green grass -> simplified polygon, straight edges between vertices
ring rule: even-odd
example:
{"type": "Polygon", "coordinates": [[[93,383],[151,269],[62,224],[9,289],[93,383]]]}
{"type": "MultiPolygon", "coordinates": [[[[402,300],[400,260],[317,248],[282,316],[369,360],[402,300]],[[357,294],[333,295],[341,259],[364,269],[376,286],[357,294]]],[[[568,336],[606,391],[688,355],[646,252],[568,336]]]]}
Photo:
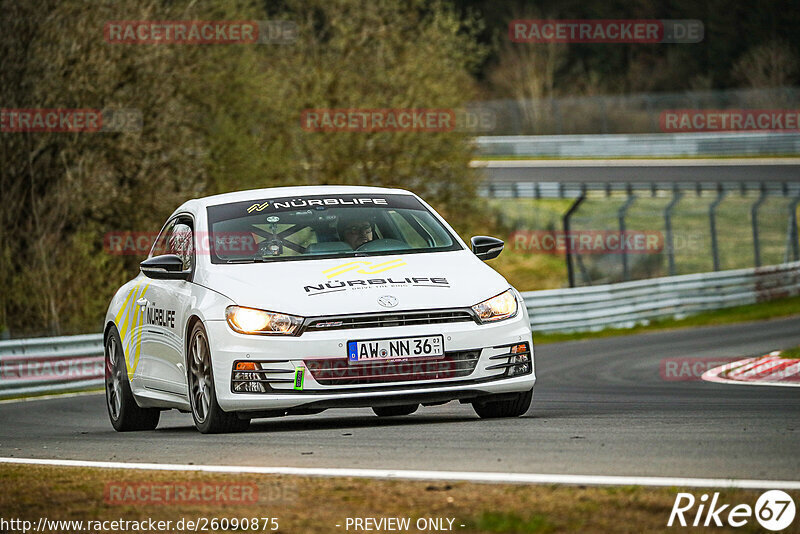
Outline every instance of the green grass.
{"type": "Polygon", "coordinates": [[[484,512],[470,527],[479,532],[506,533],[538,533],[553,532],[554,526],[545,516],[538,514],[533,514],[524,518],[514,513],[500,512],[484,512]]]}
{"type": "MultiPolygon", "coordinates": [[[[415,529],[417,517],[452,519],[453,532],[464,534],[495,533],[537,533],[612,532],[663,533],[672,507],[680,488],[529,485],[393,480],[188,472],[125,470],[25,465],[0,465],[0,508],[5,518],[18,518],[36,523],[42,516],[56,517],[61,520],[133,520],[176,521],[182,518],[220,518],[273,517],[278,519],[280,532],[301,532],[305,534],[345,533],[345,517],[409,517],[413,526],[407,532],[426,532],[415,529]],[[255,502],[175,502],[153,505],[138,498],[123,504],[108,502],[106,491],[110,484],[125,487],[165,487],[188,484],[238,484],[257,488],[255,502]]],[[[719,488],[720,503],[745,503],[753,507],[762,491],[719,488]]],[[[713,532],[752,532],[756,529],[723,528],[714,528],[713,532]]],[[[797,502],[800,492],[790,490],[791,497],[797,502]]],[[[702,492],[696,488],[687,490],[697,496],[702,492]]]]}
{"type": "MultiPolygon", "coordinates": [[[[639,325],[630,329],[610,328],[595,332],[557,333],[546,334],[534,332],[534,343],[541,344],[618,336],[685,328],[730,324],[743,322],[765,320],[796,315],[800,315],[800,297],[793,297],[773,301],[749,305],[740,306],[709,312],[702,313],[681,319],[667,319],[651,321],[649,325],[639,325]]],[[[800,346],[782,354],[783,357],[800,357],[800,346]],[[784,356],[788,353],[796,356],[784,356]]]]}
{"type": "Polygon", "coordinates": [[[788,349],[782,350],[779,357],[790,359],[800,359],[800,346],[799,346],[788,349]]]}

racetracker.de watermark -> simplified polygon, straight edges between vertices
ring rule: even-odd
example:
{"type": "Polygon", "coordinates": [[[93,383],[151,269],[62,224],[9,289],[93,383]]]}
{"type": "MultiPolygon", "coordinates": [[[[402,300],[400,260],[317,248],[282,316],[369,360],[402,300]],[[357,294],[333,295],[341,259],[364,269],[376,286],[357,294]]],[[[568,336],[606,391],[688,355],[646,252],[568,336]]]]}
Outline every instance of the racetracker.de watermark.
{"type": "Polygon", "coordinates": [[[662,232],[652,231],[616,231],[580,230],[567,232],[561,231],[539,230],[517,230],[510,235],[509,240],[512,245],[512,251],[547,254],[564,254],[568,251],[572,253],[584,254],[659,253],[664,249],[664,240],[662,232]]]}
{"type": "Polygon", "coordinates": [[[468,132],[483,132],[493,130],[497,123],[496,114],[491,110],[468,110],[444,108],[333,108],[329,109],[305,109],[301,114],[300,123],[303,130],[310,132],[451,132],[455,131],[468,132]]]}
{"type": "Polygon", "coordinates": [[[222,505],[255,504],[258,500],[258,488],[256,484],[252,483],[218,482],[213,483],[197,482],[176,482],[168,483],[143,482],[135,483],[127,482],[121,483],[111,482],[105,485],[104,500],[107,504],[116,505],[180,505],[193,504],[222,505]]]}
{"type": "Polygon", "coordinates": [[[736,131],[788,131],[795,132],[800,131],[800,109],[740,109],[718,110],[682,109],[680,110],[668,110],[661,112],[659,120],[661,131],[667,133],[692,132],[736,131]]]}
{"type": "Polygon", "coordinates": [[[131,20],[107,21],[104,26],[104,40],[112,44],[184,44],[188,45],[207,44],[292,44],[298,39],[298,25],[292,21],[198,21],[194,20],[178,21],[131,20]]]}
{"type": "Polygon", "coordinates": [[[29,356],[25,359],[0,361],[0,381],[22,381],[61,380],[70,379],[74,380],[95,378],[104,376],[104,365],[101,357],[94,356],[78,357],[62,359],[42,358],[34,356],[29,356]]]}
{"type": "Polygon", "coordinates": [[[704,373],[710,370],[730,363],[741,359],[741,357],[720,357],[716,358],[665,358],[660,361],[659,372],[661,378],[666,381],[700,381],[704,373]]]}
{"type": "Polygon", "coordinates": [[[694,232],[674,232],[669,237],[660,231],[647,231],[629,230],[625,231],[593,230],[574,230],[567,232],[560,230],[514,230],[507,240],[509,249],[516,253],[531,254],[545,254],[562,255],[568,252],[575,254],[665,254],[672,252],[695,252],[705,250],[704,234],[694,232]]]}
{"type": "Polygon", "coordinates": [[[279,481],[266,483],[244,482],[228,482],[159,481],[161,482],[108,482],[104,488],[104,502],[110,505],[144,505],[167,506],[196,505],[242,505],[262,503],[285,503],[295,501],[298,497],[298,489],[295,483],[279,481]]]}
{"type": "Polygon", "coordinates": [[[700,43],[704,37],[704,25],[700,20],[690,19],[667,19],[661,20],[639,19],[569,19],[541,19],[525,20],[520,19],[509,22],[509,39],[514,43],[637,43],[641,44],[664,43],[700,43]]]}
{"type": "Polygon", "coordinates": [[[204,232],[186,233],[176,232],[172,234],[170,242],[163,241],[156,243],[160,232],[113,231],[105,234],[103,241],[103,248],[105,252],[114,255],[133,255],[137,256],[146,255],[152,251],[154,255],[174,252],[176,248],[175,243],[194,240],[187,249],[199,255],[220,254],[254,254],[259,252],[259,245],[254,234],[249,232],[216,232],[212,233],[204,232]]]}
{"type": "Polygon", "coordinates": [[[134,132],[141,131],[143,122],[141,110],[132,108],[120,109],[95,109],[83,108],[79,109],[63,108],[0,108],[0,132],[8,133],[21,132],[55,132],[59,133],[74,132],[134,132]]]}

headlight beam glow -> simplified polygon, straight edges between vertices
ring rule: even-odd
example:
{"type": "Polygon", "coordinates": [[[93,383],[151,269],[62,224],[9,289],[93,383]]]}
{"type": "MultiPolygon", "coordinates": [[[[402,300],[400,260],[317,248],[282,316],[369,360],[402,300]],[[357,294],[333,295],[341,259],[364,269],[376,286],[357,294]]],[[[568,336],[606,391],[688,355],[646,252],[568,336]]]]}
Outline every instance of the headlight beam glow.
{"type": "Polygon", "coordinates": [[[485,323],[503,320],[516,316],[518,309],[517,301],[513,291],[510,289],[498,295],[473,306],[472,309],[478,316],[481,322],[485,323]]]}
{"type": "Polygon", "coordinates": [[[302,318],[291,315],[237,306],[229,306],[226,310],[226,319],[230,327],[237,332],[247,334],[278,335],[293,335],[298,331],[303,322],[302,318]]]}

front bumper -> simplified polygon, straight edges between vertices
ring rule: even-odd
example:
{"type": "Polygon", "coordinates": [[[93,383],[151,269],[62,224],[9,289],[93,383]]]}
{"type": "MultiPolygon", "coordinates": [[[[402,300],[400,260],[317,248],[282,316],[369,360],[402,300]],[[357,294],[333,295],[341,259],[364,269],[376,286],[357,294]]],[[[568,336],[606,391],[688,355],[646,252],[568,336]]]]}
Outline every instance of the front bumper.
{"type": "Polygon", "coordinates": [[[280,337],[239,334],[231,330],[225,321],[209,321],[205,324],[209,338],[217,399],[222,410],[245,412],[276,412],[306,408],[310,410],[338,407],[373,406],[418,402],[435,403],[458,399],[467,401],[481,396],[521,392],[531,389],[535,382],[535,372],[532,337],[527,316],[524,312],[511,319],[493,324],[479,325],[473,322],[368,328],[314,332],[307,331],[298,337],[280,337]],[[320,379],[320,384],[306,362],[329,360],[337,365],[347,365],[347,341],[432,335],[443,334],[446,354],[475,352],[479,355],[473,369],[468,374],[458,373],[427,379],[336,384],[320,379]],[[244,393],[232,391],[232,373],[235,362],[269,362],[268,368],[276,371],[268,393],[244,393]],[[497,364],[505,361],[501,355],[509,353],[509,345],[526,342],[530,348],[530,373],[509,378],[497,364]],[[303,389],[295,389],[295,372],[299,367],[304,369],[303,389]]]}

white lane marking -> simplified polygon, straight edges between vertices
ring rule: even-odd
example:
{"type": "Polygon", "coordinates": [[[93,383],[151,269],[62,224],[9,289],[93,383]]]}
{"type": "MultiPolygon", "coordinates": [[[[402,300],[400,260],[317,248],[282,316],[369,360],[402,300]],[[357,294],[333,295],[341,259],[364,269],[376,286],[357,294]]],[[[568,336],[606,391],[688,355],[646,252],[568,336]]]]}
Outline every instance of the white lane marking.
{"type": "Polygon", "coordinates": [[[631,485],[661,487],[700,487],[758,489],[781,489],[800,490],[800,481],[780,480],[764,480],[713,478],[691,478],[640,476],[541,474],[486,472],[437,471],[343,468],[264,467],[254,466],[197,465],[70,460],[14,458],[0,457],[0,464],[17,464],[120,469],[247,474],[268,474],[331,477],[350,477],[384,479],[439,480],[495,483],[532,484],[599,485],[631,485]]]}
{"type": "Polygon", "coordinates": [[[753,386],[771,386],[794,387],[800,387],[800,382],[781,382],[747,381],[730,379],[719,376],[733,368],[753,362],[753,358],[748,358],[711,369],[705,372],[701,377],[702,380],[712,382],[753,386]]]}
{"type": "Polygon", "coordinates": [[[90,391],[57,394],[53,394],[37,396],[16,398],[0,400],[0,404],[6,404],[24,402],[28,402],[60,398],[66,398],[101,394],[105,392],[102,390],[88,390],[90,391]]]}
{"type": "Polygon", "coordinates": [[[587,159],[530,159],[508,160],[472,160],[469,165],[474,168],[519,168],[542,167],[660,167],[664,166],[677,167],[739,166],[780,165],[800,165],[800,159],[796,158],[686,158],[635,159],[631,158],[619,159],[587,159]]]}

